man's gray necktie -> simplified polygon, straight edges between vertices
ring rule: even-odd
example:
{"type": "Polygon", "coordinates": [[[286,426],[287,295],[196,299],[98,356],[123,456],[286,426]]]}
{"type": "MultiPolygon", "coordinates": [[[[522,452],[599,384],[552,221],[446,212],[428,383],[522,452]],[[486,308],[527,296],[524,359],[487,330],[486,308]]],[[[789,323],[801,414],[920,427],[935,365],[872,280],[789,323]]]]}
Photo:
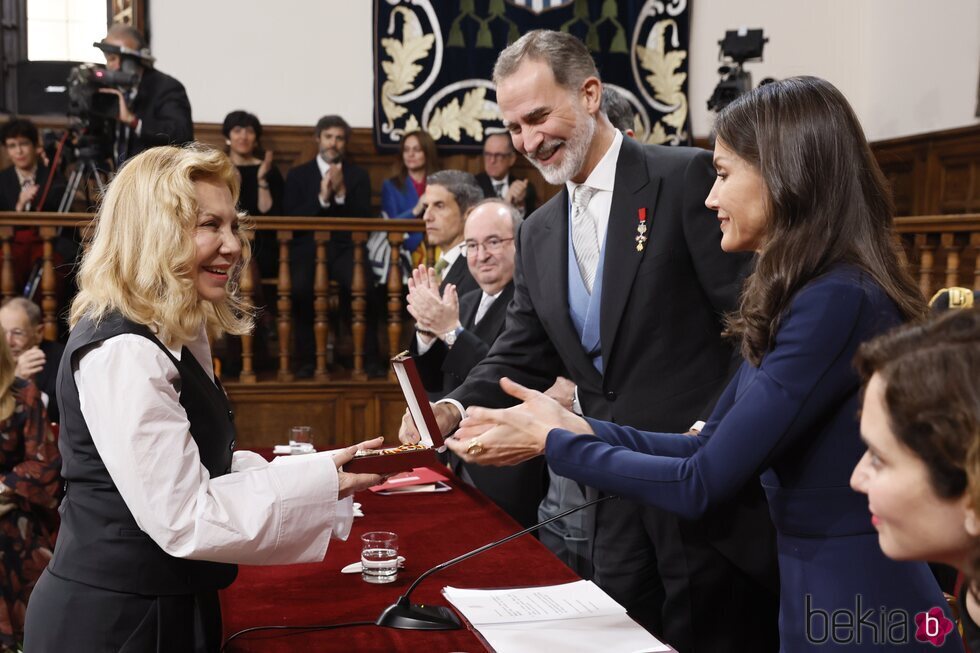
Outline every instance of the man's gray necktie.
{"type": "Polygon", "coordinates": [[[495,193],[498,198],[502,198],[504,194],[504,189],[505,183],[502,181],[492,181],[492,185],[495,193]]]}
{"type": "Polygon", "coordinates": [[[588,209],[588,204],[598,190],[581,184],[575,189],[572,202],[572,238],[576,259],[581,275],[589,294],[592,293],[599,257],[599,241],[595,219],[588,209]]]}

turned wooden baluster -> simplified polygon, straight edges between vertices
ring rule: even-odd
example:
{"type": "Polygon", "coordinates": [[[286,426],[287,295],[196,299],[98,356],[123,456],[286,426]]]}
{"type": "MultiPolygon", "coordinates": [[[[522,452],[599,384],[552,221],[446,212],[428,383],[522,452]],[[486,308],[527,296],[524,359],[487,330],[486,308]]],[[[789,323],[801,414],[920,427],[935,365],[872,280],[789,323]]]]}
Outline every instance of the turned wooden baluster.
{"type": "Polygon", "coordinates": [[[352,232],[354,261],[351,293],[352,295],[352,331],[354,368],[352,372],[352,379],[362,381],[368,379],[364,366],[364,352],[366,325],[366,283],[367,275],[365,269],[364,247],[367,237],[366,232],[352,232]]]}
{"type": "MultiPolygon", "coordinates": [[[[256,378],[253,365],[254,358],[253,353],[254,341],[253,332],[241,335],[241,372],[238,380],[243,383],[256,383],[256,378]]],[[[247,268],[239,270],[239,291],[245,305],[251,307],[254,303],[254,281],[259,275],[256,261],[252,259],[247,268]]],[[[246,238],[253,246],[254,252],[254,231],[245,231],[246,238]]]]}
{"type": "MultiPolygon", "coordinates": [[[[388,237],[390,252],[390,262],[387,280],[387,289],[388,299],[387,303],[389,356],[393,356],[399,353],[402,330],[401,316],[402,312],[402,274],[400,264],[400,246],[404,239],[404,234],[389,232],[388,237]]],[[[397,381],[393,368],[389,365],[388,372],[388,381],[397,381]]]]}
{"type": "Polygon", "coordinates": [[[279,381],[286,382],[294,380],[294,376],[290,368],[290,348],[292,327],[291,306],[290,243],[293,237],[293,232],[289,230],[280,230],[276,232],[279,245],[279,272],[277,286],[277,328],[279,340],[279,367],[277,377],[279,381]]]}
{"type": "Polygon", "coordinates": [[[0,227],[0,252],[2,252],[2,268],[0,268],[0,294],[2,294],[2,299],[6,300],[14,296],[15,292],[15,283],[14,272],[11,249],[11,242],[13,235],[13,227],[0,227]]]}
{"type": "Polygon", "coordinates": [[[932,278],[934,267],[934,258],[935,244],[928,234],[916,234],[915,239],[915,244],[919,254],[919,286],[923,296],[927,298],[931,297],[934,292],[932,278]]]}
{"type": "Polygon", "coordinates": [[[315,356],[315,379],[319,381],[325,381],[330,379],[327,369],[327,347],[329,335],[329,284],[327,258],[327,246],[330,239],[330,232],[316,231],[314,236],[316,244],[314,288],[314,330],[316,351],[315,356]]]}
{"type": "Polygon", "coordinates": [[[960,285],[958,281],[960,264],[960,254],[962,247],[957,238],[957,234],[953,233],[942,233],[940,240],[942,248],[946,253],[945,287],[951,287],[960,285]]]}
{"type": "Polygon", "coordinates": [[[58,227],[43,226],[38,229],[43,242],[42,249],[41,304],[44,329],[44,339],[56,341],[58,337],[57,312],[57,283],[53,260],[53,240],[57,235],[58,227]]]}

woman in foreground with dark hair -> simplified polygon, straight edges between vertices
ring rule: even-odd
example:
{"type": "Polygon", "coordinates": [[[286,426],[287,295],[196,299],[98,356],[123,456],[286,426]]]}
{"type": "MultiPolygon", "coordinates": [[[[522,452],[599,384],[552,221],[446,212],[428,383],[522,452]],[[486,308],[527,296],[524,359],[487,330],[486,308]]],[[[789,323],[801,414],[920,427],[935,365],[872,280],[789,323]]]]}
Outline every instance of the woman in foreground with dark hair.
{"type": "MultiPolygon", "coordinates": [[[[861,343],[925,312],[925,302],[898,258],[893,239],[892,214],[884,181],[850,105],[837,89],[821,79],[801,76],[772,83],[739,97],[717,117],[714,161],[718,177],[705,203],[718,213],[724,251],[758,251],[756,270],[745,282],[739,310],[728,318],[727,333],[740,341],[744,361],[699,435],[651,433],[573,415],[544,395],[503,380],[504,389],[525,403],[506,410],[471,409],[451,449],[468,461],[506,465],[544,452],[554,472],[622,497],[643,501],[694,520],[759,477],[764,487],[777,534],[781,589],[779,628],[784,653],[815,650],[882,650],[882,645],[915,642],[914,615],[944,604],[941,592],[925,563],[896,563],[882,555],[868,513],[867,500],[849,488],[850,471],[863,453],[856,420],[860,383],[851,363],[861,343]],[[838,627],[840,610],[851,614],[849,626],[838,627]],[[860,620],[871,610],[874,632],[860,620]],[[904,630],[891,619],[905,618],[904,630]]],[[[957,636],[946,638],[946,650],[961,650],[957,636]]]]}
{"type": "MultiPolygon", "coordinates": [[[[954,311],[924,325],[898,329],[861,346],[856,364],[866,385],[861,420],[861,434],[869,448],[853,472],[851,486],[868,497],[869,507],[882,551],[895,560],[925,560],[949,564],[967,577],[961,597],[960,614],[969,650],[980,651],[980,605],[977,601],[980,582],[980,386],[980,310],[954,311]]],[[[934,623],[937,634],[951,627],[937,619],[934,623]]]]}

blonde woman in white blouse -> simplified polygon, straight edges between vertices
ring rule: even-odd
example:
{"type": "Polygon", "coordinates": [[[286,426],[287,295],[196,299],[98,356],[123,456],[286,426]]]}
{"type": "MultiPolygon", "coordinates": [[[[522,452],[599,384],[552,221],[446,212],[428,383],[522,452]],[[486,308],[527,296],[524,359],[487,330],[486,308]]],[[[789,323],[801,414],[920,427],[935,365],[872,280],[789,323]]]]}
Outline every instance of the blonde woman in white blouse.
{"type": "MultiPolygon", "coordinates": [[[[248,245],[240,230],[242,217],[235,210],[239,187],[233,165],[223,153],[198,146],[152,148],[127,163],[110,184],[96,220],[94,239],[80,266],[78,294],[69,314],[72,329],[58,377],[59,401],[63,408],[60,440],[67,490],[62,507],[62,527],[52,561],[36,587],[28,609],[25,646],[33,651],[218,651],[222,632],[216,591],[233,582],[237,564],[283,564],[323,560],[331,537],[346,538],[351,525],[351,494],[381,481],[379,476],[347,474],[338,469],[357,451],[355,446],[336,457],[323,453],[268,462],[252,452],[235,452],[234,417],[219,381],[213,376],[209,339],[221,333],[244,334],[252,328],[251,312],[237,296],[237,276],[248,263],[248,245]]],[[[360,446],[379,446],[379,439],[360,446]]]]}

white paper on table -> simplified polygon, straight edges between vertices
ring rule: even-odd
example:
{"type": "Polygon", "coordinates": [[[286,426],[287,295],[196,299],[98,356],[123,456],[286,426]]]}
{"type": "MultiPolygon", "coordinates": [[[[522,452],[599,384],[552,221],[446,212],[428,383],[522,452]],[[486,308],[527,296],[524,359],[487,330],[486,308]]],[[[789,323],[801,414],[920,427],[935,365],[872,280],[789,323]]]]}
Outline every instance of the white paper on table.
{"type": "Polygon", "coordinates": [[[554,649],[567,653],[638,653],[667,651],[671,650],[628,617],[625,609],[591,582],[583,580],[556,586],[498,590],[466,590],[447,587],[443,591],[448,600],[462,613],[498,653],[504,653],[554,649]]]}
{"type": "Polygon", "coordinates": [[[477,590],[446,587],[442,592],[473,625],[567,619],[625,614],[626,610],[590,581],[581,580],[560,585],[496,590],[477,590]]]}

